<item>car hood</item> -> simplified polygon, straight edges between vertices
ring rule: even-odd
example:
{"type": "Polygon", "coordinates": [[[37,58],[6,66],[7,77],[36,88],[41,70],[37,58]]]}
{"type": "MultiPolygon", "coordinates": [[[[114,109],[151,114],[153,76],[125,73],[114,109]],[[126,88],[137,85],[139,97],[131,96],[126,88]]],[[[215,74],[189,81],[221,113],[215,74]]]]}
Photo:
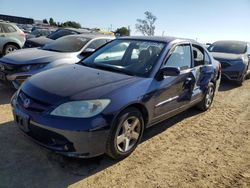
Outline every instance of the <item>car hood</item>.
{"type": "Polygon", "coordinates": [[[223,60],[221,59],[226,60],[235,60],[242,59],[243,55],[241,54],[237,54],[223,53],[214,52],[210,52],[214,58],[214,59],[219,60],[223,60]]]}
{"type": "Polygon", "coordinates": [[[38,37],[36,38],[32,38],[27,40],[27,42],[31,42],[37,44],[39,44],[39,46],[42,46],[54,40],[51,39],[46,37],[38,37]]]}
{"type": "Polygon", "coordinates": [[[57,69],[53,69],[37,74],[26,81],[22,86],[22,91],[32,98],[36,99],[43,102],[51,104],[58,104],[62,102],[73,100],[86,100],[97,99],[119,88],[132,83],[143,78],[135,77],[123,74],[91,68],[79,65],[68,65],[57,69]]]}
{"type": "Polygon", "coordinates": [[[16,51],[5,56],[1,58],[1,61],[5,63],[16,65],[22,65],[33,64],[46,63],[54,61],[61,58],[67,57],[71,54],[69,53],[64,53],[51,51],[43,50],[39,48],[27,48],[29,49],[24,49],[16,51]]]}

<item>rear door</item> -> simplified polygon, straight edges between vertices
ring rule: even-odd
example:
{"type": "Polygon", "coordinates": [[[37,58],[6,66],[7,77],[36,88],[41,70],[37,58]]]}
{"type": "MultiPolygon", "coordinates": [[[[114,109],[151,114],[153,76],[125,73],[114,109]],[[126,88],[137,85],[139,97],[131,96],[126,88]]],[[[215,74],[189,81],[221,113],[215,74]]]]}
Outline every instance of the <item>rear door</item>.
{"type": "Polygon", "coordinates": [[[199,45],[195,44],[192,45],[193,55],[193,67],[192,71],[196,81],[193,89],[191,101],[195,101],[200,100],[203,96],[204,91],[212,78],[215,72],[214,73],[215,70],[212,64],[211,65],[211,61],[210,57],[204,48],[199,45]]]}
{"type": "Polygon", "coordinates": [[[192,72],[192,52],[190,44],[179,44],[171,49],[170,54],[163,66],[164,67],[177,67],[181,69],[180,75],[176,76],[171,76],[167,77],[161,81],[158,81],[159,88],[155,95],[155,99],[154,120],[159,121],[167,117],[172,115],[181,108],[183,104],[190,101],[190,96],[191,96],[195,81],[195,78],[192,72]]]}

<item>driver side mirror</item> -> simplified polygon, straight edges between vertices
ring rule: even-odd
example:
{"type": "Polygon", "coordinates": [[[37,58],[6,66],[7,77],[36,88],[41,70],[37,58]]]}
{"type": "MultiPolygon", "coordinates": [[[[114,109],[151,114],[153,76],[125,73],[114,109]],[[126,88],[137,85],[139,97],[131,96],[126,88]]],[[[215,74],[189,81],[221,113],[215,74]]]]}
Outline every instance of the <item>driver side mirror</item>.
{"type": "Polygon", "coordinates": [[[165,68],[161,68],[157,74],[156,77],[157,80],[163,80],[165,76],[178,76],[180,73],[180,68],[178,67],[163,67],[165,68]]]}

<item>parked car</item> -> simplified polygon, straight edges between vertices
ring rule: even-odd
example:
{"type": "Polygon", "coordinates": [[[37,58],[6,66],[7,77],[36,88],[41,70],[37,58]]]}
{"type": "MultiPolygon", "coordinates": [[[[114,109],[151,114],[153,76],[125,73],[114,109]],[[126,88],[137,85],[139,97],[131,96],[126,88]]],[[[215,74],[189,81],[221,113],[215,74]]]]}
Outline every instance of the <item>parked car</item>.
{"type": "Polygon", "coordinates": [[[210,46],[208,50],[210,51],[214,58],[220,62],[222,67],[222,78],[228,79],[228,80],[236,82],[238,85],[242,85],[245,79],[250,73],[250,47],[249,43],[240,41],[231,41],[227,40],[229,41],[218,41],[214,43],[210,46]]]}
{"type": "Polygon", "coordinates": [[[194,41],[167,37],[124,37],[112,41],[104,46],[82,61],[77,64],[49,70],[38,74],[27,80],[13,97],[11,102],[15,120],[22,131],[39,144],[66,156],[87,158],[105,153],[115,159],[123,158],[131,154],[140,141],[145,128],[149,127],[181,112],[193,106],[197,106],[204,111],[210,108],[220,80],[220,70],[219,65],[202,45],[194,41]],[[116,55],[114,60],[112,53],[117,53],[117,46],[123,46],[119,59],[116,55]],[[104,58],[103,54],[111,54],[104,58]]]}
{"type": "Polygon", "coordinates": [[[42,37],[27,39],[24,45],[24,48],[30,48],[37,47],[41,47],[50,42],[52,42],[52,41],[67,35],[80,34],[87,33],[91,33],[91,32],[85,29],[79,29],[69,28],[65,28],[63,29],[59,29],[52,33],[46,37],[42,36],[42,37]]]}
{"type": "Polygon", "coordinates": [[[18,51],[14,53],[9,54],[0,59],[0,80],[5,84],[14,86],[16,89],[29,77],[40,72],[53,68],[69,64],[74,64],[78,62],[82,59],[95,51],[95,50],[111,40],[115,38],[104,35],[100,35],[80,34],[78,35],[69,35],[58,39],[48,44],[41,48],[35,48],[23,49],[18,51]]]}
{"type": "Polygon", "coordinates": [[[13,23],[8,22],[0,21],[0,54],[5,55],[9,53],[18,49],[22,48],[26,39],[25,40],[25,35],[23,31],[21,30],[13,23]]]}
{"type": "Polygon", "coordinates": [[[54,32],[55,32],[55,29],[52,29],[44,28],[42,29],[38,29],[34,30],[29,34],[26,35],[26,39],[36,38],[38,37],[45,36],[45,37],[49,35],[54,32]]]}

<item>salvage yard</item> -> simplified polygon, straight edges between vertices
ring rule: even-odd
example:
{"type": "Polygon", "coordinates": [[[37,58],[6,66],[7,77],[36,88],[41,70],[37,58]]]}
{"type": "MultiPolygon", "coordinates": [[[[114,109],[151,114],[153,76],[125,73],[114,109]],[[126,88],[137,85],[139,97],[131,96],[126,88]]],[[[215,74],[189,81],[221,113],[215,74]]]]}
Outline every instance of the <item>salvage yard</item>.
{"type": "Polygon", "coordinates": [[[247,80],[241,88],[228,83],[223,83],[211,109],[205,113],[201,113],[195,109],[191,109],[147,130],[144,136],[143,141],[131,156],[121,161],[116,162],[104,156],[86,160],[82,159],[71,159],[62,157],[46,150],[38,146],[23,136],[13,122],[9,101],[13,93],[13,91],[0,85],[0,187],[42,187],[96,187],[250,187],[250,80],[247,80]]]}

